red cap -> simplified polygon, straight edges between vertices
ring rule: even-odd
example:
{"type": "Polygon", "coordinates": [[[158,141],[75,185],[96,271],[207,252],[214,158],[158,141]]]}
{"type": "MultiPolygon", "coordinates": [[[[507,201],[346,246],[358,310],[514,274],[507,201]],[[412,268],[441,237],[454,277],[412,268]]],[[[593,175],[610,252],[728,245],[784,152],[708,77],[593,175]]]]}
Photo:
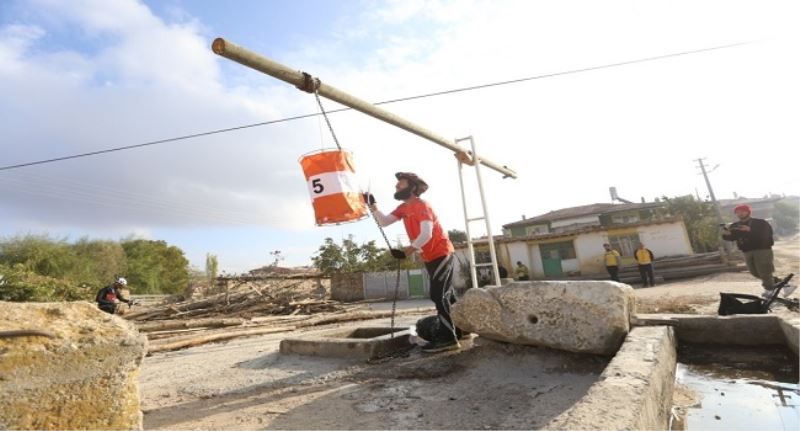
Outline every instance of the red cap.
{"type": "Polygon", "coordinates": [[[741,210],[745,210],[749,213],[752,213],[752,209],[750,205],[746,204],[738,204],[734,209],[734,213],[739,211],[741,210]]]}

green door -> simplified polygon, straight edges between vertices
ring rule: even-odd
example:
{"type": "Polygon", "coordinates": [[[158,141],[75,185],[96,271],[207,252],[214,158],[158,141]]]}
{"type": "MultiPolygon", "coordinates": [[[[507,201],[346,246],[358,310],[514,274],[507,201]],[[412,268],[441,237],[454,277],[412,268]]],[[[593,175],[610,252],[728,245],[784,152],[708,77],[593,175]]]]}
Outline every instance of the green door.
{"type": "Polygon", "coordinates": [[[409,297],[414,298],[424,298],[425,296],[424,282],[422,272],[419,270],[411,270],[408,272],[409,292],[409,297]]]}
{"type": "Polygon", "coordinates": [[[543,266],[543,270],[545,277],[558,277],[563,275],[563,272],[561,264],[561,259],[558,247],[547,247],[547,245],[540,245],[543,266]]]}

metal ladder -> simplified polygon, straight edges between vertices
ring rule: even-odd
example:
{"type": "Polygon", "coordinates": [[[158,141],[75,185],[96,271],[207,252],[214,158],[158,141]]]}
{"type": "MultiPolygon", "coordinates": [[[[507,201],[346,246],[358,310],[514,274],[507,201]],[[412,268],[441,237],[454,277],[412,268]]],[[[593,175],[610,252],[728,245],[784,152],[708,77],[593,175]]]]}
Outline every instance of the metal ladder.
{"type": "Polygon", "coordinates": [[[475,168],[483,214],[480,216],[470,218],[468,214],[466,195],[464,184],[464,180],[463,167],[465,163],[459,158],[458,163],[459,180],[461,192],[469,257],[470,272],[473,289],[478,287],[477,270],[478,267],[491,267],[495,281],[499,286],[500,280],[493,234],[491,228],[488,208],[485,197],[481,174],[481,164],[478,156],[476,152],[476,145],[472,135],[464,138],[455,139],[456,145],[467,140],[470,144],[472,161],[467,165],[475,168]],[[470,227],[470,223],[477,221],[484,221],[489,247],[491,262],[476,264],[475,253],[470,227]]]}

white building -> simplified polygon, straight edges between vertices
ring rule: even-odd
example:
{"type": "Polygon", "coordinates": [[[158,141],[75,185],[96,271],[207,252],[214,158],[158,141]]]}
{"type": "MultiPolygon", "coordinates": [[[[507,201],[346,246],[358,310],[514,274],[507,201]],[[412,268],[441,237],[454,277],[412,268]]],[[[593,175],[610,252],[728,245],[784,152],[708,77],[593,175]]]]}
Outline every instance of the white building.
{"type": "MultiPolygon", "coordinates": [[[[528,267],[531,279],[562,278],[597,274],[601,278],[607,277],[603,257],[604,251],[603,244],[608,243],[621,254],[624,265],[634,265],[633,252],[641,242],[658,257],[689,255],[693,254],[687,231],[681,217],[666,216],[662,202],[635,204],[595,204],[558,210],[539,216],[504,225],[504,235],[495,239],[499,263],[512,276],[517,262],[521,262],[528,267]]],[[[489,262],[487,241],[476,241],[476,261],[489,262]]],[[[458,244],[455,253],[464,266],[468,263],[466,244],[458,244]]],[[[465,282],[463,271],[457,271],[456,286],[463,286],[465,282]]]]}

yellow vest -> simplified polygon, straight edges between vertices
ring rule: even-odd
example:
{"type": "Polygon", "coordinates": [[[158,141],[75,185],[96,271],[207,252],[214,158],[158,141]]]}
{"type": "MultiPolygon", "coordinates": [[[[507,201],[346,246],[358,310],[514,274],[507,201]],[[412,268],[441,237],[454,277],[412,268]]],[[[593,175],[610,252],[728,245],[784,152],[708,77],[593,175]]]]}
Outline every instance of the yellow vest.
{"type": "Polygon", "coordinates": [[[615,250],[609,250],[611,251],[606,251],[604,255],[605,261],[605,265],[608,266],[619,266],[619,262],[620,254],[615,250]]]}
{"type": "Polygon", "coordinates": [[[635,253],[638,264],[643,265],[650,264],[651,262],[650,254],[647,249],[637,249],[635,253]]]}

